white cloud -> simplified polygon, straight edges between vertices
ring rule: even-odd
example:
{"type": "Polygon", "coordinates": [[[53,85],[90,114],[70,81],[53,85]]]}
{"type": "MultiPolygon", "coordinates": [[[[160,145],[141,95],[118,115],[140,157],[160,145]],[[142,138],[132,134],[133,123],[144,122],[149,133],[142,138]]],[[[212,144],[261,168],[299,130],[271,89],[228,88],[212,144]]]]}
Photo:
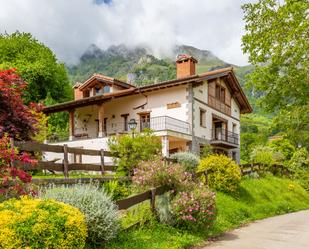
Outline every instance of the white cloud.
{"type": "Polygon", "coordinates": [[[222,59],[235,64],[247,64],[247,57],[242,54],[240,41],[243,30],[242,11],[240,7],[245,0],[163,0],[113,0],[109,5],[105,4],[96,5],[93,0],[0,0],[0,32],[13,32],[17,30],[31,33],[39,40],[48,46],[56,53],[58,58],[67,62],[75,62],[90,44],[94,43],[103,48],[117,44],[124,43],[130,46],[141,44],[146,44],[158,55],[167,54],[174,44],[183,44],[192,45],[202,49],[210,50],[222,59]]]}

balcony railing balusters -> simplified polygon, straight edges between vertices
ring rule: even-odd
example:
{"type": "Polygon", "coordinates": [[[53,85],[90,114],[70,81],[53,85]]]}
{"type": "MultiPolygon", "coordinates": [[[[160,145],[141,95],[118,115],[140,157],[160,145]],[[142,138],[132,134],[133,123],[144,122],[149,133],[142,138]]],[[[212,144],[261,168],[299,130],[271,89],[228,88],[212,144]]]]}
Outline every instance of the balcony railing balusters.
{"type": "Polygon", "coordinates": [[[234,144],[238,145],[239,144],[238,139],[239,141],[238,134],[221,128],[217,128],[212,130],[212,140],[219,141],[223,141],[234,144]]]}

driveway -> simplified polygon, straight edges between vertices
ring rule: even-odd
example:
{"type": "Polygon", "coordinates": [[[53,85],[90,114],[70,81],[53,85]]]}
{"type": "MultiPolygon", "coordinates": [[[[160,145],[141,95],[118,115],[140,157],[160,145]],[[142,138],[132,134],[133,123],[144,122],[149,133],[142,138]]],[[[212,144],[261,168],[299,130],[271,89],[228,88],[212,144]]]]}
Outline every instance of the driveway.
{"type": "Polygon", "coordinates": [[[210,244],[202,249],[309,249],[309,210],[293,213],[274,217],[255,222],[249,225],[224,234],[215,242],[210,242],[210,244]]]}

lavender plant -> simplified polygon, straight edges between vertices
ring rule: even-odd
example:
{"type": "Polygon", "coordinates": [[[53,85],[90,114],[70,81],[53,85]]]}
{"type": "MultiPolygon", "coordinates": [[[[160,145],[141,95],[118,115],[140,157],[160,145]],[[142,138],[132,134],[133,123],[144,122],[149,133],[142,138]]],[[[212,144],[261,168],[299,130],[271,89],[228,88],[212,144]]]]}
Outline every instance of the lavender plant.
{"type": "Polygon", "coordinates": [[[119,219],[117,213],[117,207],[112,201],[110,197],[103,191],[93,184],[89,185],[80,185],[80,184],[73,187],[64,187],[48,188],[41,196],[46,199],[52,199],[69,204],[81,210],[85,214],[88,230],[88,241],[90,244],[99,245],[112,239],[116,236],[119,229],[120,225],[119,219]]]}

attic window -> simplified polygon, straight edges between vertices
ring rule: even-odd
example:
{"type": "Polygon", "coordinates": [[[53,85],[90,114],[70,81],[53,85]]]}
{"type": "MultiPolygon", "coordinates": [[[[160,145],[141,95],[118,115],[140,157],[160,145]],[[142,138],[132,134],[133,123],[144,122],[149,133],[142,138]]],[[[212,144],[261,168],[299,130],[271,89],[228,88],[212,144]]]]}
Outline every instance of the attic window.
{"type": "Polygon", "coordinates": [[[97,95],[100,91],[100,87],[95,87],[95,91],[97,95]]]}
{"type": "Polygon", "coordinates": [[[109,85],[105,85],[103,89],[104,94],[105,93],[109,93],[110,91],[110,86],[109,85]]]}

